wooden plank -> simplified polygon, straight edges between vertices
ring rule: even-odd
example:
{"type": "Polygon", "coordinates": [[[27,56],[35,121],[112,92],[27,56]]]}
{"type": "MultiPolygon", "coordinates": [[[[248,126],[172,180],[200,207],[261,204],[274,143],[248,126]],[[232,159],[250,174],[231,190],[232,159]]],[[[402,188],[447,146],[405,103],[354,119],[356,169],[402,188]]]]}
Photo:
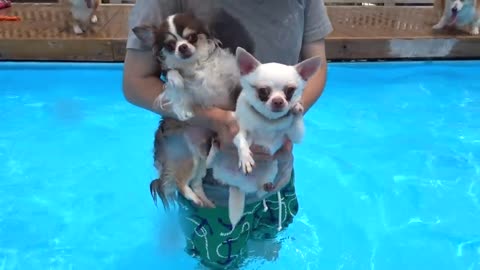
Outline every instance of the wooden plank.
{"type": "Polygon", "coordinates": [[[337,4],[360,4],[364,3],[379,4],[419,4],[426,5],[424,4],[433,5],[434,1],[435,0],[325,0],[325,5],[330,6],[328,5],[337,4]]]}
{"type": "MultiPolygon", "coordinates": [[[[90,33],[80,36],[73,34],[67,26],[66,21],[68,12],[61,4],[15,4],[12,8],[1,10],[0,15],[18,16],[23,20],[20,22],[0,22],[0,59],[7,60],[47,60],[62,61],[66,60],[71,61],[111,61],[115,59],[112,48],[116,39],[124,40],[124,36],[110,23],[116,15],[120,14],[125,19],[123,10],[129,11],[131,7],[110,5],[100,7],[97,24],[94,28],[95,32],[90,33]]],[[[115,23],[121,23],[120,21],[116,20],[115,23]]]]}
{"type": "Polygon", "coordinates": [[[21,60],[44,61],[48,60],[53,61],[112,61],[114,58],[112,50],[112,41],[106,39],[102,40],[88,39],[52,39],[48,40],[42,39],[32,39],[28,40],[22,39],[10,39],[7,41],[4,40],[0,41],[0,60],[21,60]]]}
{"type": "Polygon", "coordinates": [[[112,20],[110,23],[112,30],[111,30],[114,35],[116,39],[112,43],[113,61],[123,61],[126,51],[126,39],[128,35],[128,24],[126,19],[129,15],[130,9],[120,9],[118,13],[112,20]]]}
{"type": "Polygon", "coordinates": [[[402,39],[402,38],[387,40],[361,39],[330,39],[326,41],[326,48],[327,58],[331,60],[352,60],[405,59],[465,59],[480,58],[480,43],[478,39],[463,39],[459,40],[455,38],[450,37],[448,38],[426,39],[402,39]]]}
{"type": "MultiPolygon", "coordinates": [[[[433,8],[429,7],[348,7],[338,6],[328,8],[328,13],[334,27],[334,31],[329,37],[329,39],[343,38],[350,39],[372,39],[377,40],[382,39],[405,38],[429,38],[433,39],[442,36],[442,34],[434,32],[432,28],[438,18],[434,15],[433,8]]],[[[464,33],[459,33],[460,37],[469,37],[464,33]]]]}
{"type": "Polygon", "coordinates": [[[0,10],[0,15],[5,16],[20,16],[21,22],[0,22],[0,38],[2,41],[8,39],[24,39],[28,40],[35,39],[72,39],[81,40],[86,38],[103,39],[112,37],[110,30],[111,25],[107,25],[110,21],[120,9],[129,9],[131,8],[111,5],[107,8],[104,4],[100,7],[98,16],[99,20],[96,26],[94,27],[95,33],[89,33],[81,36],[73,34],[71,29],[67,26],[68,11],[61,4],[14,4],[11,8],[0,10]]]}
{"type": "Polygon", "coordinates": [[[16,3],[56,3],[59,1],[57,0],[14,0],[11,2],[16,3]]]}
{"type": "MultiPolygon", "coordinates": [[[[439,19],[432,7],[394,7],[328,6],[328,13],[335,31],[326,39],[327,57],[332,60],[366,59],[427,58],[480,58],[480,38],[461,32],[452,32],[434,33],[430,27],[439,19]]],[[[81,61],[123,61],[128,30],[128,17],[132,5],[101,5],[97,32],[78,37],[65,29],[64,22],[67,11],[58,4],[15,4],[13,8],[0,11],[0,15],[17,15],[23,18],[21,22],[0,22],[0,60],[58,60],[81,61]]]]}
{"type": "Polygon", "coordinates": [[[421,58],[480,58],[480,38],[459,31],[441,32],[434,32],[431,27],[439,20],[432,7],[334,7],[327,9],[335,30],[328,38],[326,44],[328,58],[337,60],[360,59],[389,59],[406,58],[410,59],[421,58]]]}

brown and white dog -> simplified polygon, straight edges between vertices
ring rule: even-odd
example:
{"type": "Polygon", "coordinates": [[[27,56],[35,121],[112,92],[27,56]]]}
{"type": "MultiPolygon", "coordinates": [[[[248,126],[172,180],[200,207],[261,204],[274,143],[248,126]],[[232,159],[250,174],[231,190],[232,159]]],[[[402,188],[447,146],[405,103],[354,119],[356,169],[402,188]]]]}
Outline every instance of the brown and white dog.
{"type": "Polygon", "coordinates": [[[440,20],[433,27],[434,30],[439,30],[444,28],[449,27],[455,28],[461,30],[466,29],[469,33],[473,35],[477,35],[480,33],[479,29],[480,25],[480,9],[477,4],[477,0],[435,0],[434,9],[436,14],[442,13],[440,20]]]}
{"type": "Polygon", "coordinates": [[[69,23],[70,23],[74,33],[78,35],[82,34],[91,29],[93,24],[95,24],[98,22],[98,18],[96,14],[98,8],[100,4],[101,0],[66,0],[70,14],[69,19],[69,23]]]}
{"type": "Polygon", "coordinates": [[[221,39],[221,34],[229,31],[221,31],[221,27],[227,25],[241,38],[241,42],[248,43],[247,47],[252,48],[251,39],[243,27],[237,20],[220,11],[216,18],[222,20],[228,20],[229,24],[213,19],[210,23],[200,20],[191,13],[180,13],[168,16],[159,26],[147,25],[135,27],[132,31],[144,44],[152,48],[153,52],[166,74],[167,80],[165,89],[155,100],[154,107],[161,109],[170,106],[173,112],[180,121],[167,118],[162,119],[155,136],[154,149],[154,164],[159,173],[159,178],[151,181],[150,190],[155,201],[157,195],[162,201],[165,208],[169,209],[169,203],[173,201],[177,190],[186,198],[203,207],[214,207],[213,203],[208,199],[203,190],[203,179],[207,172],[206,163],[206,156],[209,150],[208,140],[215,134],[202,128],[189,125],[184,122],[193,117],[195,107],[208,107],[233,108],[241,88],[240,81],[240,72],[237,65],[235,56],[232,52],[237,47],[232,40],[221,39]],[[220,46],[229,43],[231,47],[220,46]],[[216,35],[212,33],[221,33],[216,35]]]}

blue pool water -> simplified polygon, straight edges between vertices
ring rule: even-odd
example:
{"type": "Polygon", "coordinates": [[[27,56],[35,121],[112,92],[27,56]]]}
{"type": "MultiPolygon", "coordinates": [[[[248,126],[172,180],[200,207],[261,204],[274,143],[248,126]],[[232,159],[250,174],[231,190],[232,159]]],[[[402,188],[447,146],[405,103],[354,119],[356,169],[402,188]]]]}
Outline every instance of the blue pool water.
{"type": "MultiPolygon", "coordinates": [[[[293,224],[279,236],[284,240],[278,259],[272,263],[252,258],[246,269],[373,269],[377,270],[432,269],[480,269],[480,79],[480,62],[418,62],[420,63],[331,64],[326,92],[306,117],[307,133],[305,141],[294,149],[300,211],[293,224]]],[[[158,118],[153,114],[128,104],[121,93],[121,65],[99,64],[58,64],[2,63],[0,70],[0,269],[171,269],[193,269],[197,262],[181,252],[166,255],[159,251],[159,224],[164,212],[154,207],[148,190],[148,183],[155,175],[152,165],[152,141],[158,118]]]]}

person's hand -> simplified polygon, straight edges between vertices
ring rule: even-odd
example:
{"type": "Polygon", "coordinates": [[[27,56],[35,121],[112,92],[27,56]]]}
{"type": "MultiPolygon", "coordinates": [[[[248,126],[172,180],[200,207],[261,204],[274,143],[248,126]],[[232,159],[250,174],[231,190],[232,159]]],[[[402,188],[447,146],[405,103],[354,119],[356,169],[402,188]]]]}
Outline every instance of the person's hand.
{"type": "Polygon", "coordinates": [[[215,144],[222,150],[236,147],[233,145],[233,140],[239,131],[238,123],[231,111],[219,110],[214,120],[213,128],[216,133],[215,144]]]}
{"type": "Polygon", "coordinates": [[[256,145],[252,145],[250,148],[254,156],[255,161],[256,160],[262,160],[266,161],[271,160],[275,160],[284,161],[290,159],[293,147],[292,142],[287,138],[286,138],[283,145],[282,146],[279,150],[272,155],[270,154],[268,150],[261,146],[256,145]]]}
{"type": "MultiPolygon", "coordinates": [[[[239,131],[239,127],[238,123],[236,119],[233,115],[231,111],[217,109],[214,119],[214,129],[217,133],[217,137],[215,138],[214,143],[219,147],[221,151],[225,152],[229,152],[233,155],[237,155],[238,151],[237,147],[233,143],[233,138],[237,135],[239,131]]],[[[277,152],[272,155],[269,152],[269,151],[261,146],[256,145],[252,145],[250,148],[254,160],[263,161],[272,160],[276,159],[279,160],[288,159],[291,155],[292,149],[292,145],[291,141],[287,138],[285,138],[285,142],[281,148],[277,152]]]]}
{"type": "MultiPolygon", "coordinates": [[[[285,139],[285,142],[279,150],[275,154],[271,155],[268,150],[261,146],[255,145],[251,145],[250,149],[252,153],[254,161],[267,161],[278,160],[279,162],[283,162],[287,161],[287,162],[291,159],[293,146],[291,141],[289,139],[285,139]]],[[[233,143],[225,144],[222,146],[221,140],[216,140],[217,146],[220,146],[221,151],[228,153],[232,155],[237,155],[238,151],[236,147],[233,143]]]]}
{"type": "MultiPolygon", "coordinates": [[[[237,153],[237,149],[233,142],[234,137],[236,136],[239,131],[239,127],[238,123],[236,119],[233,115],[231,111],[224,110],[216,108],[214,113],[210,113],[209,117],[213,123],[213,128],[217,135],[215,142],[219,148],[223,151],[228,152],[232,152],[237,153]]],[[[289,155],[291,155],[292,147],[291,141],[287,138],[285,138],[285,142],[281,148],[277,152],[272,155],[264,148],[260,146],[256,145],[252,145],[250,148],[256,159],[262,160],[283,159],[288,158],[289,155]]]]}
{"type": "Polygon", "coordinates": [[[239,130],[239,126],[237,121],[233,115],[230,111],[224,111],[224,113],[219,120],[215,121],[214,128],[217,134],[216,136],[216,140],[222,149],[233,145],[233,141],[234,137],[238,134],[239,130]]]}

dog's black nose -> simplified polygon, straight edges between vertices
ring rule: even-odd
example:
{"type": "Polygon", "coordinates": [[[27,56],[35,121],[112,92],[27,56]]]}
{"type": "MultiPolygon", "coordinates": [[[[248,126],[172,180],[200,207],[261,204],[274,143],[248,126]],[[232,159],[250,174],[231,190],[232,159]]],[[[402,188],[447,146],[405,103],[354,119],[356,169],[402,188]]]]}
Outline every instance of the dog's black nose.
{"type": "Polygon", "coordinates": [[[275,97],[277,98],[273,98],[271,102],[272,102],[272,105],[273,109],[279,110],[283,109],[283,108],[285,104],[285,103],[283,99],[279,97],[275,97]]]}
{"type": "Polygon", "coordinates": [[[273,104],[277,106],[279,106],[283,105],[283,100],[281,99],[277,99],[279,100],[273,100],[273,104]]]}
{"type": "Polygon", "coordinates": [[[192,52],[188,46],[187,44],[183,44],[179,46],[178,49],[182,58],[185,59],[186,59],[192,56],[192,52]]]}
{"type": "Polygon", "coordinates": [[[458,11],[459,10],[455,7],[451,9],[453,13],[457,13],[458,11]]]}
{"type": "Polygon", "coordinates": [[[183,45],[179,46],[179,51],[180,53],[184,53],[188,51],[188,45],[186,44],[181,44],[183,45]]]}

